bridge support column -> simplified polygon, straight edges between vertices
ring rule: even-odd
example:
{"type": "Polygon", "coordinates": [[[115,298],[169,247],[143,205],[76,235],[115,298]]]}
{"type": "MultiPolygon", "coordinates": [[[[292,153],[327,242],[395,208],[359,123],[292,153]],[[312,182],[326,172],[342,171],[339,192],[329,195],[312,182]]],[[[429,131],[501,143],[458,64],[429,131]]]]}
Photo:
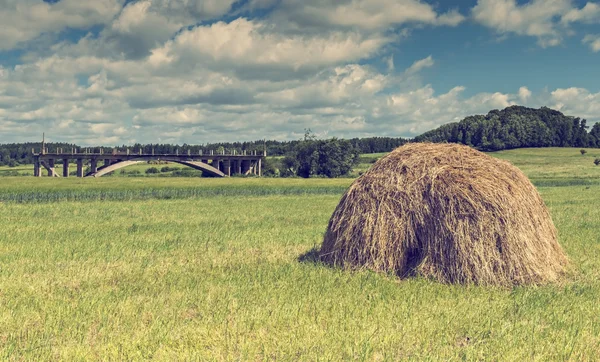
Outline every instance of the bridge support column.
{"type": "Polygon", "coordinates": [[[258,169],[258,176],[261,177],[262,175],[262,159],[259,158],[258,161],[257,165],[258,169]]]}
{"type": "Polygon", "coordinates": [[[93,158],[92,160],[91,158],[91,167],[90,165],[91,169],[90,172],[92,173],[96,173],[98,168],[97,165],[97,159],[93,158]]]}
{"type": "Polygon", "coordinates": [[[41,165],[39,159],[34,162],[34,176],[37,177],[41,177],[42,175],[41,165]]]}
{"type": "Polygon", "coordinates": [[[81,177],[80,178],[84,177],[83,168],[83,158],[82,160],[81,158],[76,160],[77,166],[77,177],[81,177]]]}
{"type": "Polygon", "coordinates": [[[48,176],[50,177],[54,177],[55,173],[55,160],[53,159],[49,159],[48,162],[48,176]]]}
{"type": "Polygon", "coordinates": [[[104,167],[110,166],[111,162],[111,160],[109,159],[104,159],[104,167]]]}
{"type": "Polygon", "coordinates": [[[63,177],[69,177],[69,159],[63,159],[63,177]]]}

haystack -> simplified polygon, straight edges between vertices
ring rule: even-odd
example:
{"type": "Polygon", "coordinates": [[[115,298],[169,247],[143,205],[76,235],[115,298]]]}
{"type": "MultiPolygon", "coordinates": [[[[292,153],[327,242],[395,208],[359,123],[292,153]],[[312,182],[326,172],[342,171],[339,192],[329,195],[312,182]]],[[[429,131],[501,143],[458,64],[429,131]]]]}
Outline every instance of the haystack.
{"type": "Polygon", "coordinates": [[[547,209],[537,190],[522,172],[508,162],[494,158],[466,146],[451,144],[410,143],[395,150],[378,161],[350,186],[331,217],[319,255],[323,262],[351,268],[365,268],[377,271],[394,273],[401,277],[419,275],[446,283],[456,283],[505,286],[527,284],[542,284],[558,280],[567,264],[567,258],[557,241],[557,233],[547,209]]]}

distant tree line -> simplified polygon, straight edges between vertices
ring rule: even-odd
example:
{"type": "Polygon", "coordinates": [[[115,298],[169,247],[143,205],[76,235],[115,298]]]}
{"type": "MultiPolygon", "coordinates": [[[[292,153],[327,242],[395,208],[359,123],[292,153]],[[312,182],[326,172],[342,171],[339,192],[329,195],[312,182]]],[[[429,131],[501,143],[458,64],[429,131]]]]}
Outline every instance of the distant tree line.
{"type": "Polygon", "coordinates": [[[567,116],[558,111],[545,107],[535,109],[518,106],[513,106],[500,110],[494,110],[485,115],[477,115],[467,117],[461,121],[447,124],[418,136],[414,140],[420,142],[424,141],[462,143],[486,151],[492,151],[525,147],[600,147],[600,123],[596,123],[589,132],[586,120],[575,117],[567,116]]]}
{"type": "MultiPolygon", "coordinates": [[[[189,151],[193,154],[214,152],[219,153],[224,150],[228,153],[233,152],[240,153],[244,151],[248,153],[254,152],[261,153],[266,149],[268,156],[285,156],[300,149],[304,140],[283,141],[267,140],[244,142],[224,142],[195,145],[155,144],[144,144],[124,145],[117,147],[98,146],[94,147],[82,147],[74,144],[62,143],[47,143],[46,147],[51,153],[62,147],[62,151],[68,153],[72,151],[83,153],[86,149],[90,152],[100,152],[100,148],[105,153],[110,154],[115,147],[122,153],[128,148],[132,154],[140,152],[149,154],[153,152],[157,154],[173,154],[177,152],[184,154],[189,151]]],[[[41,149],[41,142],[33,143],[27,143],[0,144],[0,165],[8,165],[15,166],[19,164],[33,164],[32,148],[37,154],[41,149]]],[[[405,138],[381,137],[370,137],[368,138],[355,138],[345,141],[360,153],[375,153],[388,152],[408,142],[405,138]]]]}
{"type": "MultiPolygon", "coordinates": [[[[33,163],[33,157],[32,153],[33,149],[37,154],[41,149],[41,142],[35,143],[31,142],[23,143],[0,144],[0,166],[15,166],[21,164],[29,164],[33,163]]],[[[52,143],[47,145],[50,149],[51,152],[55,152],[57,148],[62,148],[66,152],[71,152],[72,149],[79,147],[73,144],[63,143],[52,143]]]]}

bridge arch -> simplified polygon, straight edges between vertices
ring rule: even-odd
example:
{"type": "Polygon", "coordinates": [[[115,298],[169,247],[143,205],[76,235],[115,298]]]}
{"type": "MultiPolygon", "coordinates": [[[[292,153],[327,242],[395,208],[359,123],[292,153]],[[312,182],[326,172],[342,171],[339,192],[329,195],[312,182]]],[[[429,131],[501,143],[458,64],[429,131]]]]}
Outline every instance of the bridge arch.
{"type": "Polygon", "coordinates": [[[96,172],[91,172],[86,175],[86,177],[100,177],[109,173],[125,167],[155,159],[182,164],[182,165],[196,169],[216,177],[225,177],[225,174],[216,168],[203,162],[190,160],[185,160],[166,157],[140,157],[134,159],[124,160],[105,166],[98,168],[96,172]]]}

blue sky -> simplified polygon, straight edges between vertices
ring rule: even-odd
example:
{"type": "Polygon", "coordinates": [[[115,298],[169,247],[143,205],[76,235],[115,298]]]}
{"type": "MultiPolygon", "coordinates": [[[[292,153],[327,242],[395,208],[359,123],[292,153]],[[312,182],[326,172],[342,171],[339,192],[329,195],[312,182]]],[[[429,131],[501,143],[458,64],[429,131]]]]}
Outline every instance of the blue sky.
{"type": "Polygon", "coordinates": [[[600,120],[600,2],[567,0],[483,0],[461,1],[377,0],[110,0],[82,1],[0,0],[0,142],[33,141],[44,131],[50,140],[72,142],[84,145],[101,144],[112,145],[153,142],[198,143],[266,138],[283,140],[300,138],[307,127],[322,137],[412,136],[471,114],[479,114],[517,104],[532,107],[549,106],[570,115],[586,118],[590,124],[600,120]]]}

